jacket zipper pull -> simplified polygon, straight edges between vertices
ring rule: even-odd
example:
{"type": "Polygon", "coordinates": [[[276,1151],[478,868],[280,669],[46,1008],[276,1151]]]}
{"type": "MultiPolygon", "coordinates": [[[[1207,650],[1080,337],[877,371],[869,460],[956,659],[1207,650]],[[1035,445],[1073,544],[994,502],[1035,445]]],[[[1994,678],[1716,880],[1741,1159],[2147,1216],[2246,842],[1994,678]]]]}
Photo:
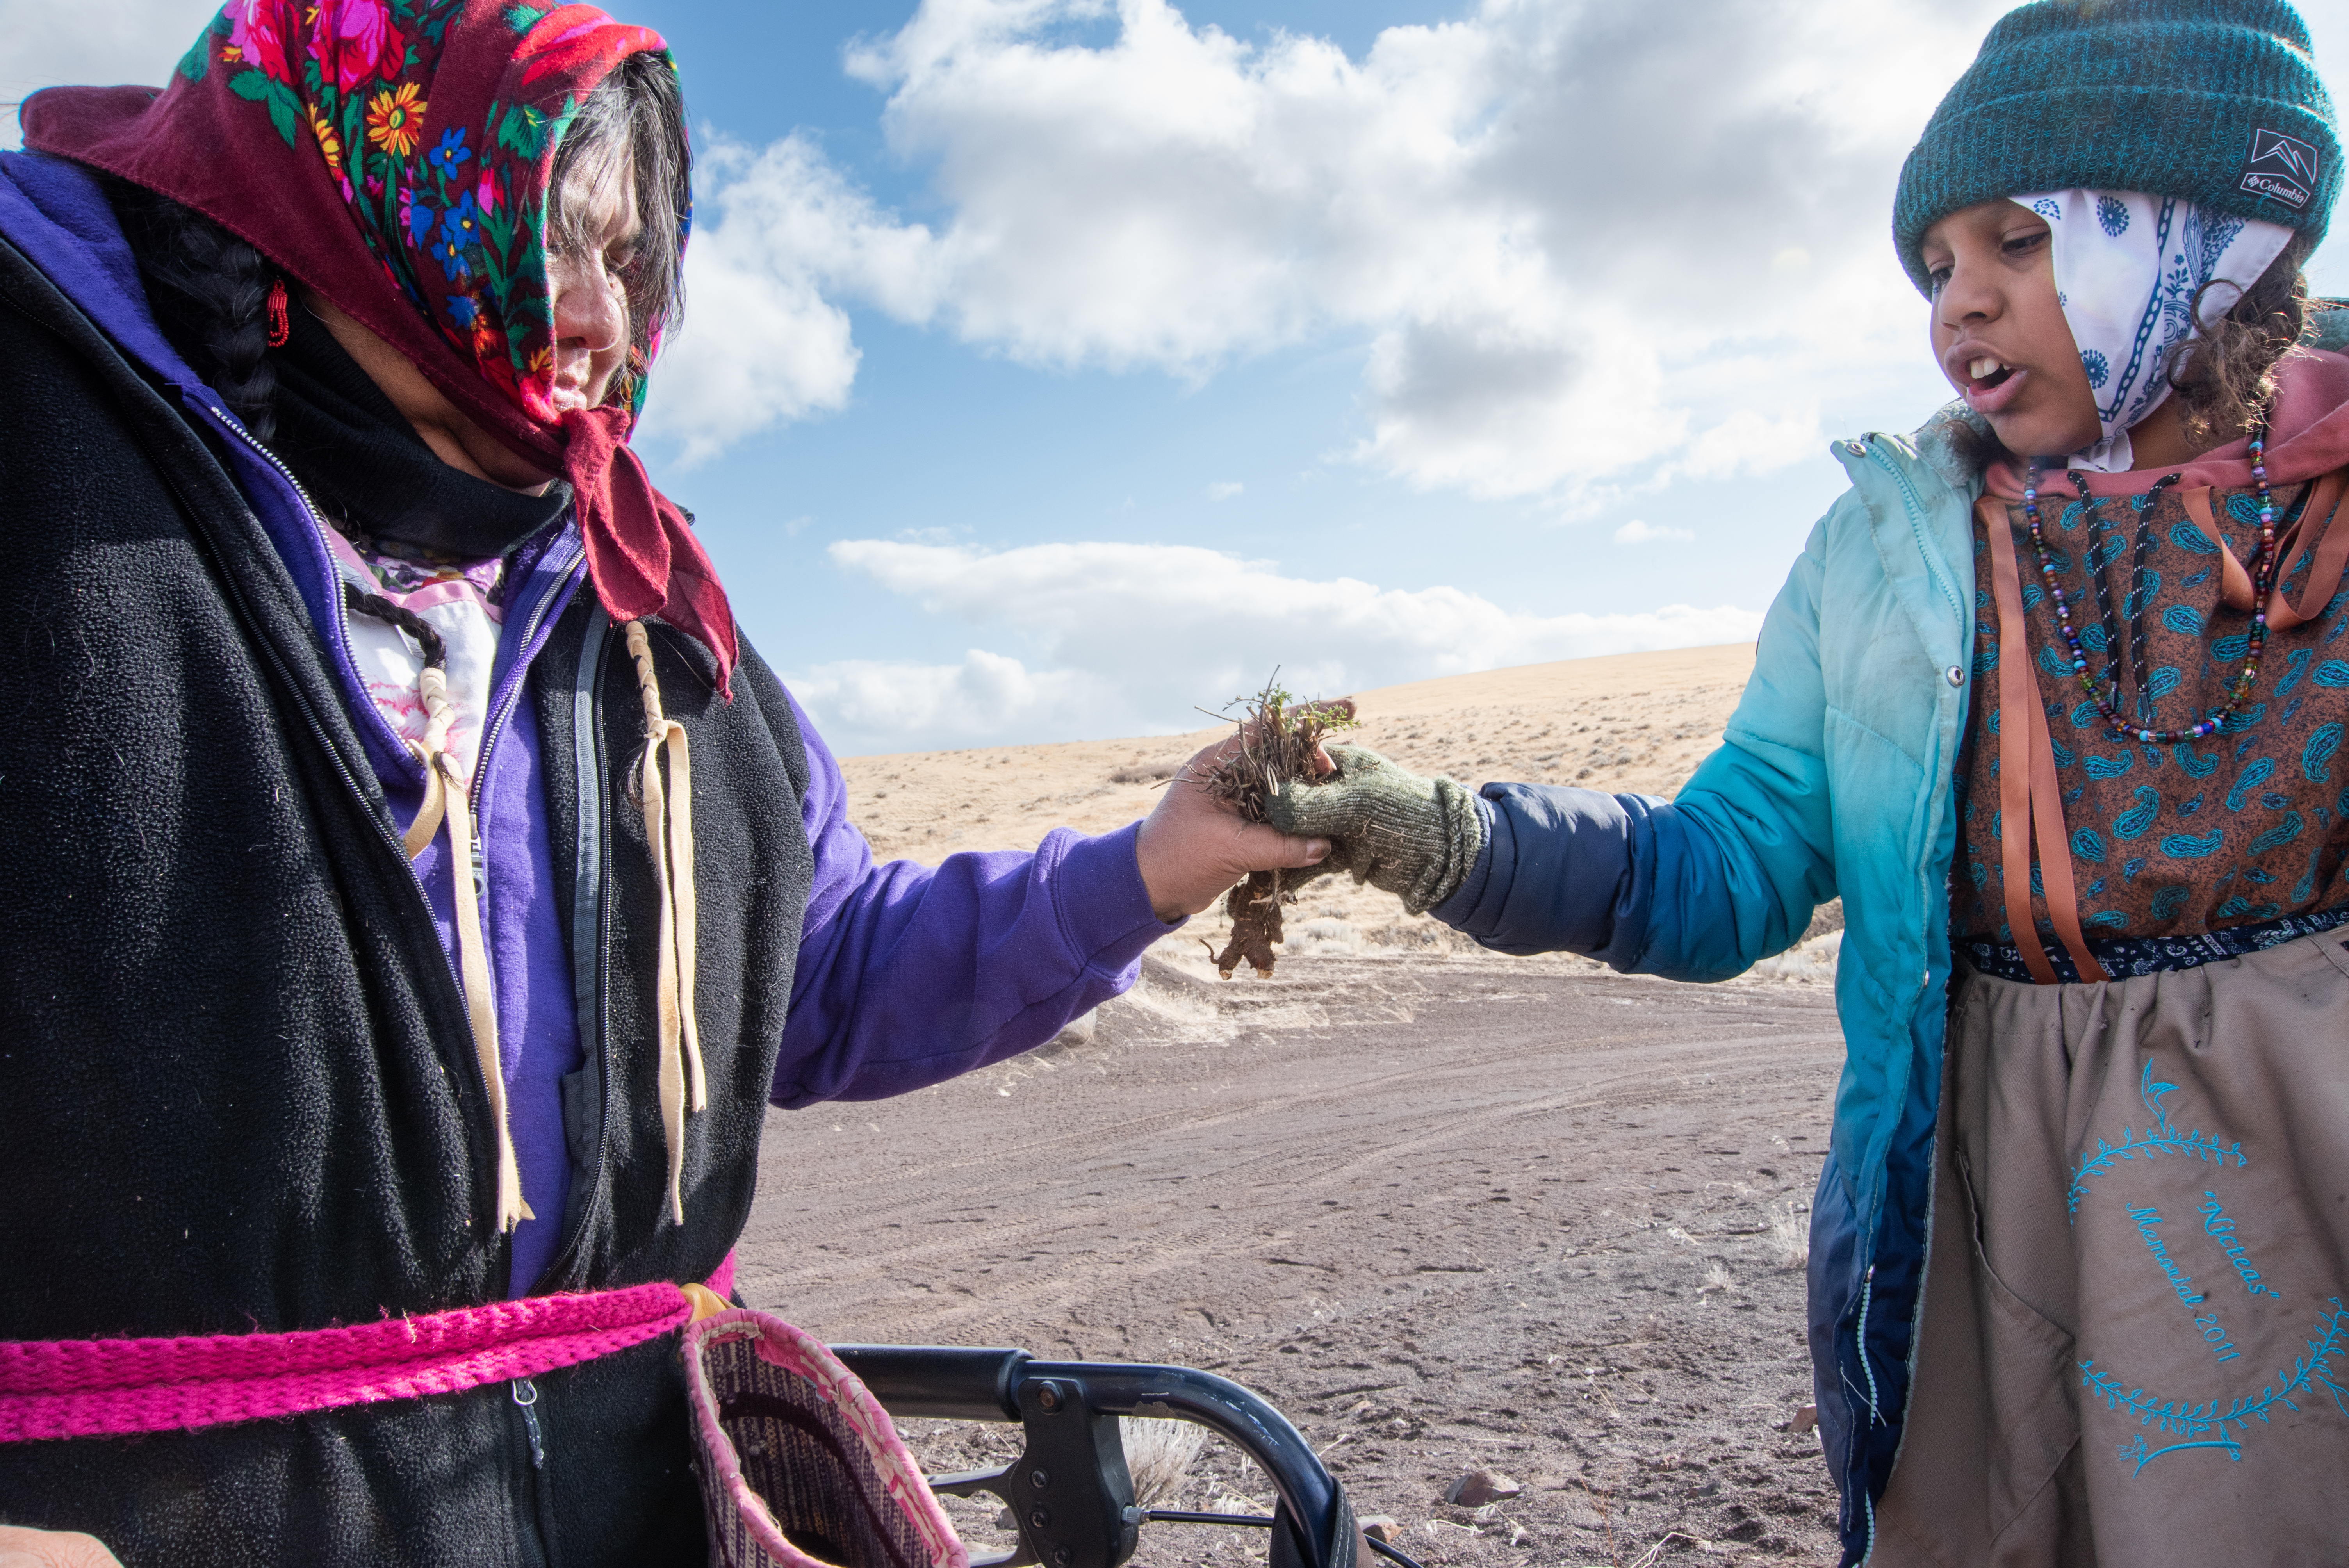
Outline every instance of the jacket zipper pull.
{"type": "Polygon", "coordinates": [[[545,1464],[545,1452],[542,1425],[535,1408],[539,1397],[533,1382],[526,1377],[512,1382],[512,1398],[521,1410],[526,1426],[533,1470],[543,1470],[545,1464]]]}

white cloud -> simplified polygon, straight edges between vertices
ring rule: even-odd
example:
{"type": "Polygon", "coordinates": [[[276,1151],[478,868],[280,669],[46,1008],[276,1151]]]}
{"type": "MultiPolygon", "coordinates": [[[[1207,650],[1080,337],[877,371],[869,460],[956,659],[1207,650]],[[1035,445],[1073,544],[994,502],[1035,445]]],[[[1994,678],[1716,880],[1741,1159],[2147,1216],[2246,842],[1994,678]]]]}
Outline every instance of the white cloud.
{"type": "Polygon", "coordinates": [[[1643,520],[1631,520],[1617,529],[1613,536],[1618,543],[1633,545],[1652,542],[1692,542],[1695,536],[1692,531],[1671,527],[1652,525],[1643,520]]]}
{"type": "MultiPolygon", "coordinates": [[[[698,460],[781,423],[843,407],[860,364],[844,306],[858,303],[1038,366],[1159,369],[1192,379],[1276,346],[1330,337],[1369,346],[1358,460],[1413,485],[1568,502],[1765,470],[1817,452],[1820,425],[1921,415],[1940,388],[1920,349],[1920,306],[1894,265],[1884,232],[1895,171],[1930,108],[2010,0],[1675,0],[1659,10],[1590,0],[1483,0],[1454,21],[1386,29],[1361,57],[1299,33],[1247,43],[1157,0],[924,0],[905,26],[852,51],[851,70],[885,91],[890,147],[929,174],[933,222],[911,222],[874,203],[801,134],[753,151],[705,133],[688,323],[659,375],[647,428],[698,460]]],[[[212,8],[202,0],[0,0],[0,99],[56,81],[160,81],[212,8]]],[[[2342,40],[2338,2],[2307,6],[2324,63],[2342,40]]],[[[2318,255],[2318,282],[2343,276],[2339,244],[2318,255]]]]}
{"type": "MultiPolygon", "coordinates": [[[[219,7],[216,0],[118,0],[103,5],[58,4],[57,0],[0,0],[0,100],[12,103],[39,88],[66,83],[161,83],[219,7]]],[[[0,150],[20,146],[20,133],[13,111],[0,108],[0,150]]]]}
{"type": "Polygon", "coordinates": [[[1218,481],[1208,484],[1206,493],[1209,501],[1219,502],[1237,498],[1245,491],[1245,484],[1239,481],[1218,481]]]}
{"type": "Polygon", "coordinates": [[[832,561],[940,614],[1024,642],[1019,655],[974,649],[957,665],[854,663],[819,666],[794,676],[792,685],[838,748],[852,751],[904,749],[1067,734],[1174,733],[1202,723],[1195,707],[1253,689],[1278,665],[1289,690],[1331,696],[1427,676],[1602,654],[1751,639],[1761,623],[1759,611],[1676,604],[1632,614],[1542,615],[1511,610],[1453,587],[1394,591],[1350,578],[1318,580],[1284,575],[1276,566],[1197,547],[1094,542],[1041,544],[1000,551],[862,539],[832,544],[832,561]]]}
{"type": "Polygon", "coordinates": [[[1069,732],[1072,721],[1081,722],[1102,696],[1102,682],[1089,674],[1062,670],[1031,674],[1019,660],[972,648],[958,665],[931,665],[907,662],[845,661],[819,665],[792,679],[792,692],[820,722],[828,745],[849,755],[903,749],[937,749],[1069,732]]]}
{"type": "Polygon", "coordinates": [[[1706,480],[1771,471],[1817,453],[1827,440],[1815,404],[1774,418],[1749,407],[1741,407],[1687,443],[1684,455],[1672,467],[1673,476],[1706,480]]]}
{"type": "Polygon", "coordinates": [[[930,171],[936,226],[900,224],[833,178],[802,143],[747,201],[727,183],[753,178],[742,161],[713,169],[713,198],[746,232],[725,242],[790,285],[801,279],[1040,366],[1159,369],[1196,380],[1235,357],[1330,334],[1367,343],[1365,425],[1352,457],[1409,483],[1486,496],[1559,498],[1761,471],[1817,451],[1820,406],[1880,407],[1888,385],[1925,411],[1938,385],[1920,349],[1920,306],[1894,262],[1883,231],[1899,160],[2005,0],[1675,0],[1671,20],[1597,0],[1486,0],[1463,20],[1386,29],[1363,58],[1295,33],[1247,44],[1151,0],[926,0],[904,28],[851,51],[850,70],[890,94],[883,120],[893,150],[930,171]],[[809,208],[833,215],[818,241],[803,235],[809,208]]]}
{"type": "Polygon", "coordinates": [[[755,152],[714,135],[705,136],[696,231],[687,254],[687,321],[655,372],[658,395],[647,403],[647,434],[672,441],[688,465],[773,425],[843,407],[861,356],[852,344],[849,317],[823,294],[848,288],[897,315],[917,319],[933,309],[939,281],[936,249],[925,227],[896,224],[845,182],[809,140],[795,133],[755,152]]]}

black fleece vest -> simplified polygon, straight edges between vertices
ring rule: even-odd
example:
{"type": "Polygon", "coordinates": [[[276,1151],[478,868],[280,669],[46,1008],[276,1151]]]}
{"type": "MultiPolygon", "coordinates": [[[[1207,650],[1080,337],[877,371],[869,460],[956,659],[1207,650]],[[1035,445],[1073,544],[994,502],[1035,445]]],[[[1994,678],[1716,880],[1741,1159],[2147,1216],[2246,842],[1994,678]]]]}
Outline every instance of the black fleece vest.
{"type": "MultiPolygon", "coordinates": [[[[260,525],[204,441],[22,253],[0,242],[0,356],[15,392],[0,459],[0,1339],[286,1332],[481,1304],[504,1296],[509,1249],[493,1227],[493,1140],[460,995],[302,603],[260,525]]],[[[700,918],[698,1014],[712,1104],[688,1122],[685,1226],[666,1220],[652,992],[657,909],[642,816],[626,786],[643,727],[634,676],[616,633],[583,592],[533,667],[561,900],[567,912],[586,1067],[564,1087],[574,1170],[564,1242],[539,1292],[705,1278],[742,1229],[812,869],[800,815],[808,763],[789,705],[770,670],[746,648],[730,706],[715,697],[707,653],[666,627],[651,635],[667,709],[691,737],[700,918]]],[[[700,1564],[706,1558],[674,1337],[537,1380],[545,1461],[535,1466],[510,1387],[187,1434],[0,1445],[0,1522],[92,1532],[132,1568],[343,1564],[700,1564]]]]}

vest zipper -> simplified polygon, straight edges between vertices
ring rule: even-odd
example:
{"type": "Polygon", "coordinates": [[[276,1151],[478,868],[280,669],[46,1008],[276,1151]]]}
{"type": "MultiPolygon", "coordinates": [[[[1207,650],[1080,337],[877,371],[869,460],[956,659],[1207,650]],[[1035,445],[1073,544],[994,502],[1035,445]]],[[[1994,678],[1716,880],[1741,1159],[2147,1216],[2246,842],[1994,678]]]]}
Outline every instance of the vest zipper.
{"type": "MultiPolygon", "coordinates": [[[[485,841],[480,808],[492,751],[516,704],[528,672],[516,670],[503,703],[485,721],[469,788],[471,830],[471,841],[463,850],[472,864],[477,899],[485,905],[488,889],[485,841]]],[[[315,531],[322,526],[315,502],[287,467],[238,423],[222,418],[222,423],[285,480],[305,509],[305,520],[315,531]]],[[[540,595],[521,630],[521,647],[525,647],[537,634],[549,608],[561,593],[562,578],[540,595]]],[[[393,841],[410,881],[429,915],[429,893],[396,838],[393,841]]],[[[444,948],[444,965],[463,997],[462,981],[450,963],[444,948]]],[[[347,611],[338,611],[347,646],[347,611]]],[[[465,1026],[468,1043],[474,1043],[469,1016],[465,1026]]],[[[564,573],[567,578],[581,563],[576,562],[564,573]]]]}
{"type": "Polygon", "coordinates": [[[538,1392],[532,1379],[525,1377],[512,1381],[511,1386],[512,1401],[521,1410],[527,1432],[533,1469],[543,1472],[546,1457],[543,1429],[537,1410],[538,1392]]]}
{"type": "MultiPolygon", "coordinates": [[[[305,519],[316,533],[323,527],[316,504],[299,480],[279,459],[234,420],[219,409],[212,409],[218,422],[282,477],[297,496],[305,510],[305,519]]],[[[349,643],[347,612],[340,608],[337,599],[336,631],[341,634],[344,653],[347,657],[349,643]]],[[[339,584],[340,577],[329,558],[328,570],[339,584]]],[[[400,738],[385,725],[385,730],[396,743],[400,738]]],[[[384,721],[371,711],[367,716],[381,725],[384,721]]],[[[363,721],[362,716],[354,716],[354,725],[363,721]]],[[[401,748],[398,754],[404,757],[409,755],[401,748]]]]}
{"type": "Polygon", "coordinates": [[[539,1412],[540,1392],[531,1377],[512,1380],[509,1393],[522,1420],[529,1456],[529,1471],[516,1476],[516,1491],[528,1493],[527,1522],[535,1528],[535,1558],[527,1550],[533,1542],[527,1531],[523,1532],[523,1561],[520,1568],[559,1568],[560,1555],[547,1464],[545,1429],[539,1412]]]}
{"type": "MultiPolygon", "coordinates": [[[[523,686],[529,677],[526,670],[520,668],[521,652],[536,636],[551,605],[560,595],[564,583],[585,562],[584,554],[540,595],[521,630],[521,640],[517,646],[517,668],[511,673],[512,678],[504,701],[485,717],[470,793],[478,836],[482,792],[488,772],[487,760],[518,702],[523,686]]],[[[485,879],[476,884],[486,888],[485,879]]]]}
{"type": "MultiPolygon", "coordinates": [[[[592,696],[585,717],[597,783],[597,801],[596,916],[593,1022],[597,1076],[594,1157],[585,1173],[588,1185],[575,1214],[540,1278],[532,1287],[556,1278],[572,1266],[602,1202],[608,1144],[613,1066],[608,1023],[608,990],[605,973],[611,944],[610,864],[612,857],[611,805],[604,787],[606,780],[601,696],[613,626],[601,612],[591,614],[589,634],[595,637],[595,646],[580,650],[582,661],[592,661],[587,687],[592,696]]],[[[574,791],[585,799],[583,783],[574,779],[574,791]]],[[[578,740],[574,733],[574,754],[578,756],[578,740]]],[[[582,1028],[589,1026],[583,1008],[582,1028]]],[[[574,901],[585,891],[574,889],[574,901]]]]}
{"type": "MultiPolygon", "coordinates": [[[[378,840],[402,869],[429,924],[431,920],[429,896],[400,841],[386,820],[367,807],[367,796],[273,642],[257,633],[257,618],[234,572],[222,571],[221,579],[242,611],[248,626],[256,628],[254,641],[263,648],[272,668],[301,710],[314,738],[332,759],[336,771],[377,830],[378,840]]],[[[307,521],[314,529],[319,526],[316,511],[306,491],[280,460],[233,420],[213,407],[216,423],[237,437],[284,478],[304,505],[307,521]]],[[[522,1408],[533,1455],[533,1503],[543,1501],[544,1453],[542,1429],[535,1412],[535,1387],[532,1384],[532,1399],[522,1408]]],[[[453,1013],[469,1046],[475,1044],[460,980],[434,929],[433,939],[457,1004],[453,1013]]],[[[543,1514],[534,1506],[530,1516],[542,1564],[552,1560],[552,1543],[543,1514]]],[[[156,466],[191,516],[200,515],[176,480],[160,463],[156,466]]],[[[510,1270],[511,1245],[501,1245],[510,1270]]],[[[481,1098],[486,1114],[487,1086],[481,1098]]]]}
{"type": "MultiPolygon", "coordinates": [[[[301,709],[312,736],[332,759],[341,781],[364,809],[369,802],[363,788],[293,676],[281,653],[266,636],[258,634],[258,618],[235,573],[222,571],[222,582],[243,613],[248,626],[255,628],[254,642],[263,649],[272,667],[301,709]]],[[[365,813],[377,829],[378,840],[401,867],[429,923],[430,909],[428,893],[407,856],[399,837],[381,817],[369,809],[365,813]]],[[[280,460],[219,409],[211,409],[221,428],[232,432],[283,476],[302,502],[313,528],[317,526],[316,511],[305,491],[280,460]]],[[[461,980],[439,941],[436,929],[433,944],[443,959],[443,970],[457,1001],[454,1013],[469,1046],[472,1040],[470,1018],[465,1014],[461,980]]],[[[157,467],[191,516],[198,511],[171,474],[157,467]]]]}

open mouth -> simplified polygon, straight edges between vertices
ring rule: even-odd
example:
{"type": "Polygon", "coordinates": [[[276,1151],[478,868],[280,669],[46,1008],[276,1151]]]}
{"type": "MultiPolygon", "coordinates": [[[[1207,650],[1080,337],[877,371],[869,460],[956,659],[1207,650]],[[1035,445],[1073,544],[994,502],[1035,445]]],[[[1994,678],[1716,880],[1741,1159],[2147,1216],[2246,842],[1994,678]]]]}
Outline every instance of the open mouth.
{"type": "Polygon", "coordinates": [[[2014,369],[1994,356],[1978,356],[1968,363],[1968,372],[1975,388],[1984,390],[1993,389],[2005,384],[2015,373],[2014,369]]]}
{"type": "Polygon", "coordinates": [[[1977,411],[1988,415],[2003,412],[2021,394],[2031,375],[2027,369],[2011,365],[1995,355],[1977,352],[1967,356],[1957,367],[1964,373],[1959,387],[1968,404],[1977,411]]]}

